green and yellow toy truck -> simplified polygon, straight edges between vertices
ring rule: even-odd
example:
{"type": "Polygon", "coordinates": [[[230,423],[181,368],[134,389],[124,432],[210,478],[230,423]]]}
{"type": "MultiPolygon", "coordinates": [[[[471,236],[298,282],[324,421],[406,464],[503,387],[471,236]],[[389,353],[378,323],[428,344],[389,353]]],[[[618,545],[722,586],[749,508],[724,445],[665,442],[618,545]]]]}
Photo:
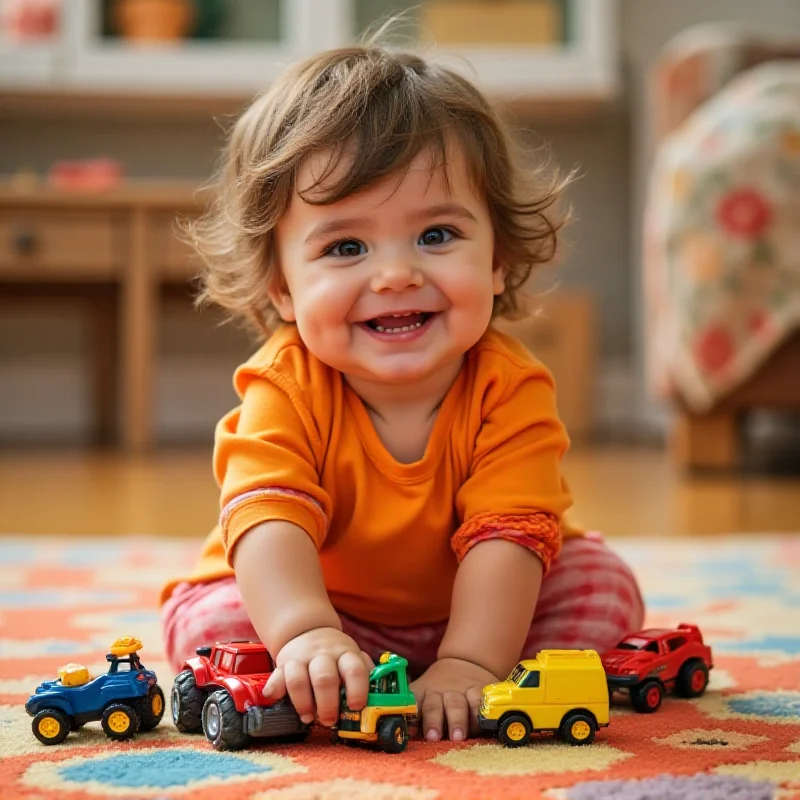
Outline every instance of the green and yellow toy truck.
{"type": "Polygon", "coordinates": [[[408,728],[417,724],[418,710],[415,698],[409,687],[407,675],[408,662],[402,657],[389,653],[384,653],[370,674],[369,690],[366,708],[356,712],[347,706],[344,688],[342,690],[339,719],[332,731],[332,741],[344,741],[347,745],[365,742],[375,744],[386,753],[400,753],[406,749],[408,741],[408,728]]]}

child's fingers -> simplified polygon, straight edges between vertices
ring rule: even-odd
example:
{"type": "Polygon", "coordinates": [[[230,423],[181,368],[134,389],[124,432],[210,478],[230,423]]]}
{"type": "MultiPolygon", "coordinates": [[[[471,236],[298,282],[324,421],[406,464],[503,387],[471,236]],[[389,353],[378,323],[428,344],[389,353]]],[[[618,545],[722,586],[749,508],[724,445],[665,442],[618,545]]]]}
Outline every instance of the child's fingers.
{"type": "Polygon", "coordinates": [[[480,727],[478,719],[478,714],[482,697],[482,687],[472,687],[467,690],[466,697],[469,708],[469,730],[472,735],[476,735],[480,733],[480,727]]]}
{"type": "Polygon", "coordinates": [[[364,660],[359,654],[352,652],[345,652],[338,660],[338,670],[345,685],[348,706],[354,710],[361,710],[366,706],[367,698],[369,669],[366,665],[364,660]]]}
{"type": "Polygon", "coordinates": [[[374,668],[375,664],[371,657],[365,652],[361,650],[361,656],[366,666],[368,673],[374,668]]]}
{"type": "Polygon", "coordinates": [[[421,710],[422,720],[422,726],[425,734],[425,738],[429,741],[436,742],[442,738],[442,734],[444,718],[444,710],[443,699],[441,693],[435,692],[426,692],[424,696],[421,710]]]}
{"type": "Polygon", "coordinates": [[[280,699],[285,696],[287,691],[282,667],[276,667],[270,676],[265,685],[263,692],[264,696],[276,699],[280,699]]]}
{"type": "Polygon", "coordinates": [[[338,718],[340,679],[337,664],[330,655],[321,655],[313,658],[308,665],[308,673],[313,691],[317,717],[323,726],[333,726],[338,718]]]}
{"type": "Polygon", "coordinates": [[[302,722],[306,724],[313,722],[315,714],[314,699],[307,665],[298,661],[290,661],[283,665],[284,678],[288,694],[302,722]]]}
{"type": "Polygon", "coordinates": [[[450,691],[443,694],[443,703],[449,735],[450,741],[462,741],[466,739],[469,728],[469,708],[465,694],[461,692],[450,691]]]}

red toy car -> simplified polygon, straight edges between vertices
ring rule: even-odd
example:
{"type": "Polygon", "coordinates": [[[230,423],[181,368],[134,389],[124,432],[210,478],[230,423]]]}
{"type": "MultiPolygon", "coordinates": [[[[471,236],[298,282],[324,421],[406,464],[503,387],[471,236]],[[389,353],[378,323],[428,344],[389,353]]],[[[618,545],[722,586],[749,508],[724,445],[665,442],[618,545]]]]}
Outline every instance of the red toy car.
{"type": "Polygon", "coordinates": [[[259,642],[235,641],[197,648],[197,657],[188,659],[174,681],[171,698],[173,722],[180,731],[190,733],[203,731],[211,744],[218,750],[237,750],[248,746],[252,737],[267,737],[300,742],[307,737],[311,727],[302,722],[287,696],[275,702],[263,696],[263,688],[275,667],[264,645],[259,642]]]}
{"type": "Polygon", "coordinates": [[[665,691],[673,690],[680,696],[689,698],[701,696],[707,687],[709,672],[713,667],[711,648],[704,644],[701,632],[696,625],[682,623],[675,629],[651,629],[631,634],[624,639],[613,649],[603,654],[601,658],[607,677],[610,692],[621,689],[628,689],[633,708],[639,713],[651,713],[659,709],[665,691]]]}

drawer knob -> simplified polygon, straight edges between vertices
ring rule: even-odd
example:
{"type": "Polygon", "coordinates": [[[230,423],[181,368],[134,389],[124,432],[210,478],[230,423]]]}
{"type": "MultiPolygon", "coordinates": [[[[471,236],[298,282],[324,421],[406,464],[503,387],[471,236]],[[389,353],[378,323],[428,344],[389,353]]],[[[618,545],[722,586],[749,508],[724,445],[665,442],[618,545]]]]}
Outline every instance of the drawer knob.
{"type": "Polygon", "coordinates": [[[35,250],[36,244],[36,238],[33,232],[29,231],[19,231],[14,235],[13,242],[14,251],[19,255],[26,255],[31,253],[35,250]]]}

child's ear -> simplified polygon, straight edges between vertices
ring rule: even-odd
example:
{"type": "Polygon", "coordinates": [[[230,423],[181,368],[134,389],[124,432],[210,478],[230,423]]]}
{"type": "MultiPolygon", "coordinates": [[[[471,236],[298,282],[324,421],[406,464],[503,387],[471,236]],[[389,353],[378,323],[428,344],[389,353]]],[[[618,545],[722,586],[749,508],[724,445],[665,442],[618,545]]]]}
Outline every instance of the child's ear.
{"type": "Polygon", "coordinates": [[[270,285],[267,290],[268,297],[278,312],[281,318],[285,322],[295,322],[296,320],[292,298],[288,288],[282,278],[279,278],[270,285]]]}
{"type": "Polygon", "coordinates": [[[496,296],[502,294],[505,288],[505,267],[496,258],[493,264],[492,280],[493,288],[493,294],[496,296]]]}

